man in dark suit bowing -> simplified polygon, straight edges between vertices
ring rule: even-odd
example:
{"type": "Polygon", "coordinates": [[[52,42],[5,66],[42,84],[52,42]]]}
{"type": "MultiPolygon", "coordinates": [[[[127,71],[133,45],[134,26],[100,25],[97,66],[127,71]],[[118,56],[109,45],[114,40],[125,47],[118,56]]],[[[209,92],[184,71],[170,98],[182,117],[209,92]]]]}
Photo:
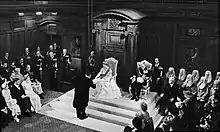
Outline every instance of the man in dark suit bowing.
{"type": "Polygon", "coordinates": [[[73,107],[76,108],[77,115],[77,119],[78,118],[82,120],[87,118],[88,116],[85,112],[85,110],[88,105],[89,97],[89,93],[90,87],[95,88],[95,85],[91,79],[91,74],[88,70],[85,75],[80,74],[75,77],[77,78],[74,78],[73,83],[75,86],[75,92],[73,104],[73,107]]]}

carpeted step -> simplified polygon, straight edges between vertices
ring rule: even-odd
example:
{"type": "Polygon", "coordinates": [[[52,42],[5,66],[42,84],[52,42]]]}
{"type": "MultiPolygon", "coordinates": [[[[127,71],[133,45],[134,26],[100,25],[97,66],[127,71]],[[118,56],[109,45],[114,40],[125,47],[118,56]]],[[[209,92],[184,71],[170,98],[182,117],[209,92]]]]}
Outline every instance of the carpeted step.
{"type": "Polygon", "coordinates": [[[125,109],[109,106],[111,105],[106,105],[98,103],[93,102],[89,102],[89,106],[86,108],[95,110],[100,111],[106,113],[115,115],[131,119],[133,119],[136,112],[128,110],[129,109],[125,109]]]}
{"type": "Polygon", "coordinates": [[[86,111],[89,115],[88,119],[82,121],[77,118],[76,117],[76,112],[75,108],[73,108],[72,104],[74,96],[74,90],[70,90],[72,91],[69,91],[65,94],[55,100],[51,101],[50,103],[43,107],[41,112],[40,113],[45,115],[52,116],[56,118],[70,122],[73,122],[74,124],[86,127],[92,129],[105,132],[119,131],[123,131],[124,126],[131,125],[132,120],[136,112],[140,110],[140,106],[141,102],[145,101],[148,105],[148,111],[153,120],[155,129],[158,123],[159,124],[161,117],[158,113],[158,109],[154,107],[156,106],[154,99],[158,96],[157,95],[153,93],[148,95],[147,94],[148,98],[141,99],[138,101],[130,100],[129,94],[123,93],[123,97],[122,97],[118,99],[97,99],[91,96],[90,97],[89,105],[88,106],[86,111]],[[96,128],[96,123],[99,123],[104,126],[100,126],[96,128]],[[45,107],[47,107],[52,107],[49,109],[45,107]],[[92,121],[94,122],[89,122],[92,121]]]}
{"type": "MultiPolygon", "coordinates": [[[[120,113],[115,114],[107,113],[106,111],[102,112],[103,111],[98,111],[97,108],[99,107],[98,104],[94,104],[90,106],[94,108],[94,109],[87,108],[86,112],[90,115],[91,118],[93,118],[104,121],[119,125],[124,126],[126,126],[132,123],[131,122],[132,117],[130,118],[124,117],[119,114],[120,113]]],[[[73,107],[71,105],[71,99],[67,96],[65,97],[67,98],[66,100],[60,99],[51,103],[50,104],[51,107],[58,111],[66,112],[70,112],[71,114],[73,107]]],[[[130,113],[126,113],[123,115],[128,116],[129,116],[130,113]]],[[[132,116],[134,116],[134,113],[132,113],[132,116]]],[[[124,110],[124,111],[129,112],[125,110],[124,110]]],[[[119,109],[118,109],[119,111],[121,110],[119,109]]],[[[114,111],[115,113],[117,112],[115,111],[114,111]]],[[[113,109],[115,108],[110,108],[113,109]]],[[[123,109],[121,109],[122,110],[123,112],[123,109]]]]}
{"type": "Polygon", "coordinates": [[[105,132],[110,132],[109,130],[116,132],[122,132],[124,128],[124,126],[117,125],[115,124],[100,120],[93,118],[90,117],[84,120],[79,120],[76,115],[76,111],[75,109],[71,109],[71,110],[67,112],[68,111],[56,110],[52,111],[48,111],[46,115],[45,113],[43,114],[60,120],[61,120],[74,124],[81,126],[98,131],[105,132]]]}

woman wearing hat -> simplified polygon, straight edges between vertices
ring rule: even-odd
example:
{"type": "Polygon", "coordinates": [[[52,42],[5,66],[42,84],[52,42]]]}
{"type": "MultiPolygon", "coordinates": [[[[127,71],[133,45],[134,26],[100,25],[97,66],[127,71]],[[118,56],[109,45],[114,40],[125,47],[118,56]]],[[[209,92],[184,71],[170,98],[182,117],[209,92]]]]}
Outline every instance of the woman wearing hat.
{"type": "Polygon", "coordinates": [[[8,82],[5,81],[1,86],[3,88],[2,90],[2,94],[5,100],[7,106],[12,112],[12,116],[13,116],[15,121],[18,122],[19,122],[19,120],[18,116],[21,115],[21,111],[20,108],[17,103],[17,100],[12,98],[11,93],[8,86],[8,82]]]}
{"type": "Polygon", "coordinates": [[[34,112],[38,112],[41,108],[41,101],[39,96],[33,91],[32,82],[31,82],[29,74],[25,74],[24,76],[25,78],[21,85],[22,85],[23,89],[24,88],[25,93],[29,98],[30,96],[30,100],[32,105],[34,109],[34,112]]]}

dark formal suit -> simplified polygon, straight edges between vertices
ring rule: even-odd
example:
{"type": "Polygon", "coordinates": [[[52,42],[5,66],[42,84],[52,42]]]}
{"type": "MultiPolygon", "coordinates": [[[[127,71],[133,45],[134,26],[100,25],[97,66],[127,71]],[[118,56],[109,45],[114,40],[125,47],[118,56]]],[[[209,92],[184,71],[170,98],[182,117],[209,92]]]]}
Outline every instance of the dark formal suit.
{"type": "Polygon", "coordinates": [[[36,56],[35,59],[35,71],[34,69],[37,80],[41,82],[42,81],[42,77],[43,65],[44,58],[41,56],[36,56]]]}
{"type": "Polygon", "coordinates": [[[8,81],[10,77],[10,75],[9,68],[1,67],[0,68],[0,74],[2,77],[7,79],[8,81]]]}
{"type": "Polygon", "coordinates": [[[54,56],[55,57],[51,58],[49,56],[48,63],[48,67],[49,75],[50,85],[51,89],[52,89],[56,90],[58,87],[59,82],[58,81],[59,64],[59,62],[58,58],[54,56]]]}
{"type": "Polygon", "coordinates": [[[92,74],[92,78],[96,77],[95,76],[95,71],[96,73],[95,68],[95,56],[90,56],[89,55],[88,60],[87,66],[89,70],[92,74]]]}
{"type": "MultiPolygon", "coordinates": [[[[5,126],[8,122],[10,118],[9,113],[10,112],[12,112],[8,109],[7,109],[8,113],[6,113],[2,111],[1,112],[1,119],[0,117],[1,121],[0,123],[1,127],[1,128],[5,126]]],[[[0,102],[1,110],[7,108],[7,106],[4,98],[2,95],[2,92],[0,92],[0,102]]]]}
{"type": "Polygon", "coordinates": [[[23,74],[24,74],[25,68],[25,64],[23,63],[22,65],[20,62],[15,66],[18,68],[20,68],[20,73],[23,74]]]}
{"type": "Polygon", "coordinates": [[[24,54],[24,57],[23,55],[25,65],[29,64],[30,65],[32,66],[33,59],[33,55],[30,53],[26,54],[24,54]]]}
{"type": "Polygon", "coordinates": [[[5,63],[5,61],[8,65],[9,67],[10,61],[9,63],[9,59],[4,57],[2,60],[2,63],[5,63]]]}
{"type": "Polygon", "coordinates": [[[178,90],[178,86],[175,82],[172,86],[168,83],[167,83],[164,88],[163,88],[161,93],[164,94],[162,98],[159,101],[160,108],[159,110],[163,115],[164,113],[166,108],[169,108],[169,111],[174,111],[174,113],[176,112],[176,108],[174,106],[176,105],[174,104],[177,100],[177,97],[179,97],[183,102],[184,98],[182,93],[181,95],[178,90]],[[172,99],[173,97],[173,101],[171,103],[170,99],[172,99]]]}
{"type": "Polygon", "coordinates": [[[66,81],[68,81],[69,77],[68,74],[70,71],[70,66],[69,61],[71,64],[71,56],[69,54],[63,55],[62,53],[61,57],[62,71],[62,79],[66,81]]]}
{"type": "Polygon", "coordinates": [[[18,104],[21,110],[22,114],[23,115],[28,109],[29,111],[30,113],[31,111],[31,105],[30,98],[28,97],[23,98],[20,96],[25,95],[25,92],[22,86],[20,85],[18,86],[14,84],[12,85],[11,85],[10,89],[12,98],[17,100],[17,104],[18,104]]]}
{"type": "Polygon", "coordinates": [[[75,86],[75,92],[73,104],[73,107],[75,107],[77,112],[77,117],[84,116],[85,116],[85,110],[88,104],[89,98],[89,91],[90,87],[96,88],[95,87],[95,86],[92,81],[92,80],[86,77],[84,76],[86,75],[77,75],[75,79],[74,78],[73,83],[75,86]]]}
{"type": "Polygon", "coordinates": [[[136,82],[138,81],[134,81],[131,85],[131,92],[133,96],[132,99],[137,99],[138,101],[140,94],[141,90],[143,86],[143,84],[141,83],[136,82]]]}
{"type": "Polygon", "coordinates": [[[152,75],[152,87],[151,91],[157,92],[159,95],[161,91],[161,83],[160,82],[162,78],[163,72],[163,67],[159,64],[160,65],[155,65],[153,66],[152,75]],[[162,76],[161,74],[162,72],[162,76]]]}

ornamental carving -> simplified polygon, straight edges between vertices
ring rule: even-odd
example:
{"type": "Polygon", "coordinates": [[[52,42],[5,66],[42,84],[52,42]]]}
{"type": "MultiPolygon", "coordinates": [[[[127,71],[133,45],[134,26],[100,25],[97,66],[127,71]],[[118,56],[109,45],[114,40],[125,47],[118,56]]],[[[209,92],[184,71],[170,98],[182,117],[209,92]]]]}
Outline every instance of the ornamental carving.
{"type": "Polygon", "coordinates": [[[117,30],[125,30],[125,27],[118,25],[122,22],[120,20],[112,19],[108,19],[108,29],[117,30]]]}

